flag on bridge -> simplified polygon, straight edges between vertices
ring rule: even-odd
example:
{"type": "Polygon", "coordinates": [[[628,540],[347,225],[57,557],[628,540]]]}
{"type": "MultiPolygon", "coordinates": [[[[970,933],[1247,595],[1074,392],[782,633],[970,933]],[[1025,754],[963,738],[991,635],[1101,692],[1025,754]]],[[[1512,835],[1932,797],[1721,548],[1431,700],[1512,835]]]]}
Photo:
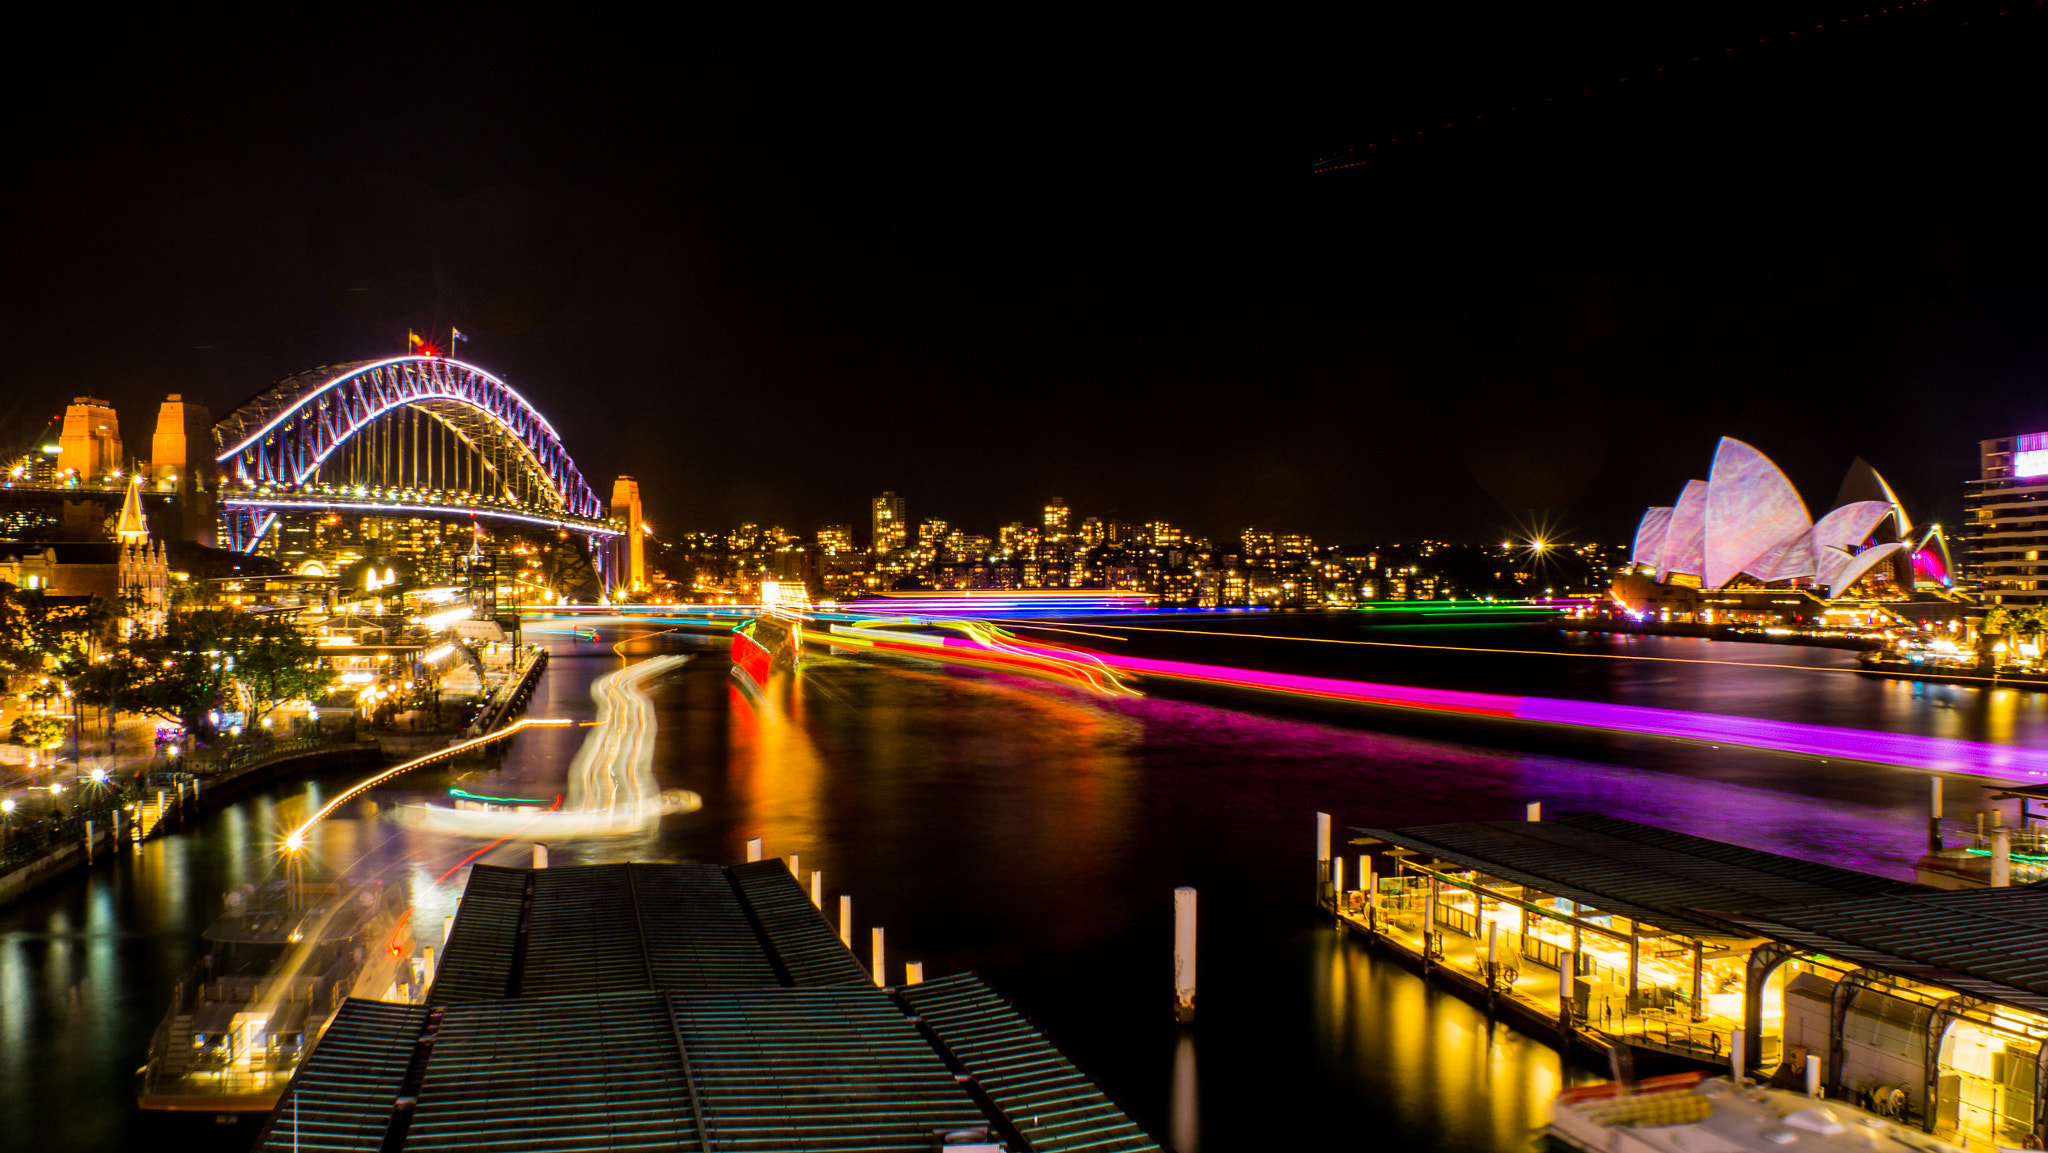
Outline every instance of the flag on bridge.
{"type": "Polygon", "coordinates": [[[451,354],[454,350],[453,346],[466,342],[469,338],[463,334],[457,329],[451,327],[451,354]]]}

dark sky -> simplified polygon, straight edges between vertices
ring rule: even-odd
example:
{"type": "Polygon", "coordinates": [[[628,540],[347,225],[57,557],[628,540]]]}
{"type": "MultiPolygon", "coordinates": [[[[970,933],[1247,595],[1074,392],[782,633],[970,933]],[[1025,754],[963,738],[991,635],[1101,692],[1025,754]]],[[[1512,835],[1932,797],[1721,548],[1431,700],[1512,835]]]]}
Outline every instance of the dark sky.
{"type": "Polygon", "coordinates": [[[1870,457],[1922,518],[1954,516],[1979,438],[2046,428],[2041,160],[2043,7],[2017,2],[1880,8],[1795,3],[1647,16],[1473,9],[1260,25],[1188,15],[1126,26],[1043,11],[717,32],[572,6],[189,23],[100,23],[11,38],[0,349],[0,441],[21,445],[74,393],[113,399],[138,452],[163,393],[198,394],[217,414],[298,369],[399,351],[407,328],[475,331],[465,357],[507,374],[551,419],[600,493],[620,471],[641,476],[659,530],[855,522],[884,487],[908,496],[911,512],[989,531],[1059,493],[1083,514],[1166,519],[1219,535],[1251,523],[1351,542],[1496,537],[1520,521],[1612,541],[1706,466],[1717,435],[1747,438],[1785,465],[1819,513],[1855,454],[1870,457]],[[1316,157],[1372,142],[1367,165],[1315,176],[1316,157]]]}

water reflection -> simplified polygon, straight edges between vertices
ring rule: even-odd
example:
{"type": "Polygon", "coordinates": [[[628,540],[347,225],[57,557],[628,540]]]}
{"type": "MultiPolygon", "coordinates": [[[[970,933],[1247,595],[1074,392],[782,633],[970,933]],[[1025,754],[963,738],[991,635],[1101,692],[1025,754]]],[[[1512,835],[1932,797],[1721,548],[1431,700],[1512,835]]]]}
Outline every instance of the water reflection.
{"type": "MultiPolygon", "coordinates": [[[[678,634],[632,644],[630,653],[705,652],[655,685],[657,784],[697,792],[706,806],[629,843],[550,846],[556,865],[611,859],[739,860],[750,837],[826,872],[830,893],[853,893],[864,924],[886,925],[894,963],[922,959],[931,977],[975,967],[1042,1024],[1152,1132],[1190,1150],[1372,1142],[1408,1149],[1522,1149],[1556,1087],[1587,1074],[1401,966],[1312,926],[1311,813],[1328,810],[1344,825],[1517,818],[1532,799],[1554,814],[1591,810],[1900,877],[1924,836],[1922,775],[1652,742],[1617,746],[1616,763],[1486,743],[1408,736],[1155,698],[1112,702],[1001,675],[945,673],[927,664],[824,658],[774,685],[760,705],[738,698],[713,641],[678,634]],[[1203,890],[1203,1019],[1188,1034],[1170,1021],[1170,892],[1183,883],[1203,890]]],[[[225,890],[278,875],[281,833],[353,780],[346,774],[257,790],[173,836],[55,881],[0,912],[0,1130],[8,1147],[247,1149],[254,1129],[142,1116],[132,1107],[128,1078],[225,890]]],[[[471,860],[523,864],[528,844],[408,831],[386,813],[458,786],[493,795],[554,796],[586,730],[522,733],[506,757],[423,772],[347,807],[320,826],[310,848],[319,869],[383,878],[410,891],[420,942],[437,945],[471,860]]],[[[1634,703],[1739,709],[1869,727],[1873,716],[1937,736],[2045,736],[2041,697],[1816,675],[1791,692],[1768,669],[1662,666],[1600,673],[1600,691],[1634,703]]],[[[532,715],[590,718],[590,682],[620,665],[610,648],[562,638],[532,715]]],[[[1560,692],[1554,677],[1469,663],[1470,687],[1560,692]]]]}

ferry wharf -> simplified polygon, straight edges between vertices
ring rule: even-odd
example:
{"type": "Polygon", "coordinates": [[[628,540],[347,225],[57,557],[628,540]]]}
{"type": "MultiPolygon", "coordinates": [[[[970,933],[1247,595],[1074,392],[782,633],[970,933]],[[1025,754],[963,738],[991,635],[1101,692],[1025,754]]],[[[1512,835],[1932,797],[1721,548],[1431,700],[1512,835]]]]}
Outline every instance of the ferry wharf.
{"type": "Polygon", "coordinates": [[[2048,1131],[2048,889],[2027,886],[1937,890],[1599,815],[1540,821],[1534,805],[1529,820],[1354,829],[1355,872],[1332,851],[1330,818],[1318,813],[1318,906],[1342,935],[1358,937],[1486,1006],[1519,1030],[1567,1051],[1620,1052],[1668,1062],[1728,1068],[1790,1084],[1811,1083],[1828,1098],[1850,1100],[1950,1141],[2041,1148],[2048,1131]]]}
{"type": "MultiPolygon", "coordinates": [[[[1342,932],[1363,936],[1436,978],[1478,997],[1534,1034],[1605,1054],[1616,1040],[1649,1054],[1725,1064],[1736,1033],[1743,1031],[1746,963],[1755,935],[1698,909],[1768,909],[1904,891],[1916,886],[1605,817],[1579,816],[1553,821],[1462,823],[1403,829],[1357,828],[1359,888],[1345,887],[1343,861],[1332,855],[1318,902],[1342,932]],[[1559,996],[1566,970],[1574,973],[1567,996],[1559,996]]],[[[1777,1037],[1770,1034],[1751,1052],[1755,1061],[1777,1064],[1777,1037]]]]}

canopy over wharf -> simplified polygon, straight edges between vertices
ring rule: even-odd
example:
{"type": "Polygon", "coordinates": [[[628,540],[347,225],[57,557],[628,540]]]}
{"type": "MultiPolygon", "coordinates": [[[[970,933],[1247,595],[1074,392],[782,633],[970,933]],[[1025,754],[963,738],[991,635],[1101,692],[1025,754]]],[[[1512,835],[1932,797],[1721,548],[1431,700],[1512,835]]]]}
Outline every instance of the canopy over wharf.
{"type": "MultiPolygon", "coordinates": [[[[1357,828],[1363,889],[1343,892],[1337,914],[1431,966],[1462,977],[1599,1047],[1617,1038],[1649,1051],[1716,1061],[1726,1056],[1730,1035],[1758,1013],[1746,961],[1759,936],[1703,909],[1754,910],[1907,891],[1915,886],[1608,817],[1578,816],[1553,821],[1460,823],[1399,829],[1357,828]],[[1569,954],[1572,978],[1559,978],[1569,954]]],[[[1776,1064],[1778,1033],[1768,1029],[1748,1049],[1753,1061],[1776,1064]]]]}
{"type": "Polygon", "coordinates": [[[2048,1062],[2044,1062],[2043,1041],[2048,1038],[2048,889],[2028,887],[1928,890],[1727,916],[1731,924],[1769,940],[1752,953],[1751,973],[1795,965],[1805,971],[1785,988],[1785,1030],[1789,1042],[1803,1029],[1807,1050],[1821,1059],[1826,1083],[1834,1094],[1893,1095],[1932,1132],[2003,1146],[2039,1148],[2048,1141],[2048,1062]]]}
{"type": "Polygon", "coordinates": [[[479,866],[473,871],[425,1004],[413,1006],[353,999],[346,1002],[270,1118],[257,1149],[331,1151],[591,1149],[930,1150],[936,1147],[1155,1151],[1159,1148],[1031,1024],[971,973],[879,989],[779,860],[746,865],[640,864],[526,870],[479,866]]]}
{"type": "Polygon", "coordinates": [[[1791,1075],[1817,1056],[1829,1095],[1857,1099],[1946,1138],[2014,1147],[2048,1142],[2048,887],[1936,890],[1607,817],[1575,816],[1559,820],[1359,829],[1361,890],[1342,889],[1342,866],[1332,869],[1337,916],[1354,928],[1585,1043],[1598,1046],[1618,1040],[1649,1051],[1721,1062],[1739,1032],[1748,1068],[1791,1075]],[[1560,970],[1573,973],[1560,1003],[1560,970]]]}

